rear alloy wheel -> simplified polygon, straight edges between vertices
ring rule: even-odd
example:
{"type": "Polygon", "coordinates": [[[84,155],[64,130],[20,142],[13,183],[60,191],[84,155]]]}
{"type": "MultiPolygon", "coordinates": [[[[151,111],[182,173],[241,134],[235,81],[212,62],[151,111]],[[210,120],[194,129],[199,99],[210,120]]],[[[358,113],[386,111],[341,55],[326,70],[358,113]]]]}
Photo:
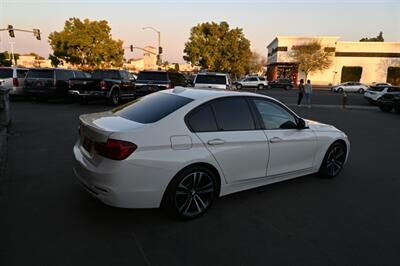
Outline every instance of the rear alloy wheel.
{"type": "Polygon", "coordinates": [[[181,173],[174,179],[168,188],[164,202],[167,209],[179,217],[185,219],[193,219],[205,213],[211,205],[217,194],[217,184],[212,173],[205,168],[199,167],[181,173]]]}
{"type": "Polygon", "coordinates": [[[291,89],[291,86],[288,85],[284,88],[287,90],[291,89]]]}
{"type": "Polygon", "coordinates": [[[343,93],[343,88],[338,88],[337,91],[339,93],[343,93]]]}
{"type": "Polygon", "coordinates": [[[264,85],[263,84],[259,84],[258,86],[258,90],[263,90],[264,89],[264,85]]]}
{"type": "Polygon", "coordinates": [[[360,88],[358,91],[358,93],[361,93],[359,94],[364,93],[364,89],[360,88]]]}
{"type": "Polygon", "coordinates": [[[321,177],[328,178],[332,178],[336,176],[340,173],[343,168],[346,157],[346,148],[344,144],[340,142],[336,142],[331,145],[326,154],[323,161],[319,171],[319,173],[321,177]]]}
{"type": "Polygon", "coordinates": [[[112,91],[112,92],[110,96],[110,103],[115,106],[119,104],[120,102],[120,96],[119,89],[115,88],[112,91]]]}
{"type": "Polygon", "coordinates": [[[389,106],[380,106],[379,109],[380,107],[381,111],[385,112],[389,112],[392,111],[393,107],[389,106]]]}
{"type": "Polygon", "coordinates": [[[236,84],[236,88],[240,90],[241,88],[242,90],[242,85],[240,84],[236,84]]]}

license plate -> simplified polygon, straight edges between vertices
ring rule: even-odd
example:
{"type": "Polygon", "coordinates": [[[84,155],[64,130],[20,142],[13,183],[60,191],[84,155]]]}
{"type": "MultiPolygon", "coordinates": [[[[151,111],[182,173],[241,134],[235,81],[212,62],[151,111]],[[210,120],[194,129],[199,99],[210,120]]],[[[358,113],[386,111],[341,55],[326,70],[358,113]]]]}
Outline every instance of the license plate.
{"type": "Polygon", "coordinates": [[[93,142],[89,139],[86,137],[84,137],[83,143],[82,145],[85,150],[90,153],[92,148],[92,144],[93,142]]]}

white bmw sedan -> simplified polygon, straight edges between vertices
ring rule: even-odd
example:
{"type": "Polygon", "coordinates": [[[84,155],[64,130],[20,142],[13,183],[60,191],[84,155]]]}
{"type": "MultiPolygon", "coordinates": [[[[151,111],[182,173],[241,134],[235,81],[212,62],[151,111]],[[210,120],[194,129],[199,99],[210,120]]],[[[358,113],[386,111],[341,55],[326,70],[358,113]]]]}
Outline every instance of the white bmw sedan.
{"type": "Polygon", "coordinates": [[[182,218],[194,218],[206,212],[215,198],[240,191],[318,172],[322,177],[334,177],[340,173],[347,159],[349,151],[349,141],[344,133],[332,126],[312,121],[304,120],[284,105],[273,98],[251,93],[215,90],[176,88],[155,93],[126,104],[111,111],[80,116],[79,139],[73,149],[75,159],[74,164],[74,171],[80,182],[87,191],[96,198],[109,205],[126,208],[150,208],[162,206],[182,218]]]}

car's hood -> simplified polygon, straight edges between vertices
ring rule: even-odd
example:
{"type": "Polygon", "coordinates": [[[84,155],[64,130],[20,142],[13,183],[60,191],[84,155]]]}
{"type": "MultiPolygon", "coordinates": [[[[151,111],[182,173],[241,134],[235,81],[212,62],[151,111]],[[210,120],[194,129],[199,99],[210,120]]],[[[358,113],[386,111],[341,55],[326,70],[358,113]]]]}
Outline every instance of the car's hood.
{"type": "Polygon", "coordinates": [[[311,129],[317,131],[339,131],[338,129],[331,125],[322,123],[316,121],[310,120],[305,119],[306,123],[307,126],[311,129]]]}

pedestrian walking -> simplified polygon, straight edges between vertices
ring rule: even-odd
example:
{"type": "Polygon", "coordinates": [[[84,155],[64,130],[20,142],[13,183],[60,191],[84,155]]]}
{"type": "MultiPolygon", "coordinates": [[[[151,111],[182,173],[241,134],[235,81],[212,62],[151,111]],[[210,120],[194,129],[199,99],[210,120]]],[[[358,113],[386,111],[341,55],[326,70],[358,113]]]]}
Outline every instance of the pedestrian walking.
{"type": "Polygon", "coordinates": [[[298,94],[297,106],[300,106],[304,95],[304,81],[305,80],[301,79],[298,88],[299,89],[298,94]]]}
{"type": "Polygon", "coordinates": [[[304,93],[305,101],[309,108],[311,107],[311,100],[312,88],[311,81],[309,80],[307,80],[307,82],[304,86],[304,93]]]}

